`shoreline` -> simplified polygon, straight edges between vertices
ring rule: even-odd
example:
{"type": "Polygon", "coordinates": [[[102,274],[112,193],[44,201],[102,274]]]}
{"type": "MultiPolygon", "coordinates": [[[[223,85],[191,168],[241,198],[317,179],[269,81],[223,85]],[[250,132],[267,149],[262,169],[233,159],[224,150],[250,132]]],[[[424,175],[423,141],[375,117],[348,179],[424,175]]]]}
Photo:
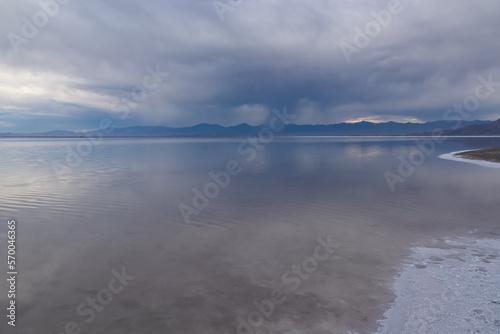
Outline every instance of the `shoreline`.
{"type": "Polygon", "coordinates": [[[447,160],[463,162],[470,163],[478,165],[485,167],[494,168],[500,168],[500,149],[496,148],[497,149],[486,149],[470,150],[458,151],[440,155],[439,158],[447,160]]]}

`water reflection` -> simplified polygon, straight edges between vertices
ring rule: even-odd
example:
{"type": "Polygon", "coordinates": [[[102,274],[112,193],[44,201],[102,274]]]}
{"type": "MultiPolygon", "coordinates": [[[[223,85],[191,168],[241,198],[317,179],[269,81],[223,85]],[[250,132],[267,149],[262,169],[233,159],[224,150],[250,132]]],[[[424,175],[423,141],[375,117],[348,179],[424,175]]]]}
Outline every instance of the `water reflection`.
{"type": "Polygon", "coordinates": [[[312,332],[373,331],[392,297],[390,287],[397,268],[408,255],[410,244],[440,236],[479,235],[499,236],[498,224],[500,184],[498,170],[438,159],[439,154],[472,148],[500,147],[499,139],[451,139],[436,146],[436,152],[392,193],[387,185],[383,172],[397,170],[400,155],[406,156],[418,148],[414,139],[392,138],[287,138],[269,143],[253,162],[245,162],[245,157],[238,153],[239,140],[165,139],[105,140],[64,179],[58,179],[51,167],[52,161],[65,159],[67,145],[76,145],[77,140],[0,140],[0,209],[5,220],[14,216],[19,222],[20,292],[19,301],[23,306],[18,333],[58,332],[68,320],[82,320],[74,311],[78,303],[105,287],[111,269],[125,266],[137,279],[85,328],[85,333],[164,333],[235,333],[239,319],[254,311],[254,301],[267,299],[273,288],[284,288],[287,300],[266,322],[267,328],[279,332],[308,330],[312,332]],[[195,217],[192,225],[185,225],[177,207],[181,202],[192,205],[193,189],[212,181],[208,172],[224,170],[229,160],[240,161],[244,169],[195,217]],[[284,271],[308,257],[317,245],[316,238],[329,235],[341,245],[331,260],[325,262],[294,292],[281,280],[284,271]]]}

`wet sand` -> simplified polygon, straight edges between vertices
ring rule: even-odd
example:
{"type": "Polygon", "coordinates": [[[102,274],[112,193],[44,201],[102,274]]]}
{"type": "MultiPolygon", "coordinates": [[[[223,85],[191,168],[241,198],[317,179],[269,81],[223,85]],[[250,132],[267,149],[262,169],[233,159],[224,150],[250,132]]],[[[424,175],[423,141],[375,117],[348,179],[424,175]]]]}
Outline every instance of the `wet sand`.
{"type": "Polygon", "coordinates": [[[492,149],[487,149],[468,151],[463,152],[455,154],[459,157],[475,160],[484,160],[486,161],[500,163],[500,148],[496,148],[492,149]]]}

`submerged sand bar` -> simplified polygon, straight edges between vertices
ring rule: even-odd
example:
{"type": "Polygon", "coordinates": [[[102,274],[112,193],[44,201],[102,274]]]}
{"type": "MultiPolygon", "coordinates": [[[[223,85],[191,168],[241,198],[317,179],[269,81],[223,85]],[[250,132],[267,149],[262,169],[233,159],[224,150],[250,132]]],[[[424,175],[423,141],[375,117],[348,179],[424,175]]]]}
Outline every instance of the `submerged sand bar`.
{"type": "Polygon", "coordinates": [[[500,148],[496,148],[492,149],[486,149],[467,151],[459,151],[441,155],[440,158],[449,160],[466,162],[480,165],[486,167],[500,168],[500,148]]]}

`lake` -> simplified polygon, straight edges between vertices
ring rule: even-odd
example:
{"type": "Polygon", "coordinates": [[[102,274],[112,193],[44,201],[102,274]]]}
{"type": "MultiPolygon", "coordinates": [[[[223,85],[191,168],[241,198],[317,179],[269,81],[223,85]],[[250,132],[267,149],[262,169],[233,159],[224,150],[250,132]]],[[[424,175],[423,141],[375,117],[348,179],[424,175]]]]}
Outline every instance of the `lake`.
{"type": "MultiPolygon", "coordinates": [[[[440,154],[469,149],[500,147],[500,138],[454,138],[438,143],[429,138],[375,137],[278,138],[266,144],[247,144],[244,139],[106,139],[91,145],[79,139],[0,139],[0,210],[3,223],[0,227],[2,255],[7,248],[7,220],[15,218],[17,229],[17,325],[9,333],[175,333],[373,333],[378,331],[396,334],[406,324],[381,323],[396,301],[402,288],[396,279],[411,277],[413,268],[439,276],[432,266],[458,268],[458,263],[469,266],[468,256],[481,259],[482,270],[497,273],[496,243],[500,235],[500,170],[437,158],[440,154]],[[427,264],[414,266],[420,255],[435,259],[427,264]],[[463,252],[457,265],[449,265],[459,256],[452,251],[463,252]]],[[[462,325],[498,329],[495,314],[462,325]]],[[[499,298],[481,312],[500,306],[500,287],[491,289],[499,298]]],[[[0,303],[7,305],[7,295],[2,292],[0,303]]],[[[8,268],[4,255],[0,266],[8,268]]]]}

